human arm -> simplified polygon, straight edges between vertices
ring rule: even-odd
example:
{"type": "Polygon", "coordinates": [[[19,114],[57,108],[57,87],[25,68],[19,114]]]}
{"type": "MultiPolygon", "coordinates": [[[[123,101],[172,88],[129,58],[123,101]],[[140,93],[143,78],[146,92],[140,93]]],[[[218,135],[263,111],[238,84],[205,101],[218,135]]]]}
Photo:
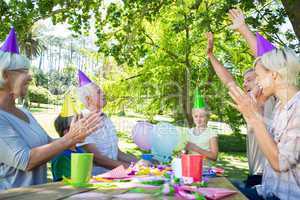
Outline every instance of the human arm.
{"type": "Polygon", "coordinates": [[[99,114],[95,112],[84,118],[80,119],[74,119],[70,127],[70,131],[60,139],[55,140],[48,144],[40,146],[30,149],[29,159],[25,171],[29,171],[49,161],[55,156],[64,150],[69,148],[82,141],[89,135],[101,126],[101,121],[102,119],[99,114]]]}
{"type": "Polygon", "coordinates": [[[208,43],[207,51],[207,55],[217,75],[224,84],[228,87],[229,87],[233,84],[236,84],[234,83],[234,79],[233,77],[227,70],[218,60],[214,55],[213,50],[214,44],[214,40],[213,33],[209,32],[205,35],[207,35],[208,43]]]}
{"type": "Polygon", "coordinates": [[[90,143],[83,145],[83,147],[87,152],[95,154],[94,155],[94,161],[97,166],[100,166],[108,169],[112,169],[117,167],[121,165],[122,165],[126,168],[129,167],[130,164],[129,163],[117,160],[110,159],[110,158],[102,154],[97,148],[96,144],[90,143]]]}
{"type": "Polygon", "coordinates": [[[118,160],[124,162],[131,164],[129,163],[134,162],[135,164],[138,160],[134,155],[128,154],[127,154],[123,152],[119,149],[118,150],[118,160]]]}
{"type": "Polygon", "coordinates": [[[230,95],[236,104],[235,108],[240,111],[247,120],[247,121],[252,127],[257,141],[260,149],[263,153],[269,162],[272,168],[276,171],[281,171],[288,170],[289,167],[296,163],[299,158],[300,146],[300,135],[299,137],[300,129],[299,121],[300,119],[300,114],[296,114],[297,118],[288,124],[289,127],[284,134],[291,139],[281,144],[283,148],[278,148],[279,144],[276,143],[268,131],[267,127],[264,122],[263,118],[259,110],[259,105],[244,93],[240,88],[236,88],[231,91],[230,95]]]}
{"type": "Polygon", "coordinates": [[[186,146],[186,150],[191,151],[193,151],[205,156],[209,159],[213,161],[216,161],[218,156],[218,142],[217,137],[212,137],[209,141],[211,151],[210,149],[210,151],[202,149],[202,148],[191,142],[188,142],[186,146]]]}
{"type": "Polygon", "coordinates": [[[229,10],[229,16],[233,24],[229,27],[239,32],[245,39],[251,50],[252,55],[256,57],[257,46],[256,37],[251,31],[248,26],[245,22],[245,18],[241,10],[237,9],[233,9],[229,10]]]}

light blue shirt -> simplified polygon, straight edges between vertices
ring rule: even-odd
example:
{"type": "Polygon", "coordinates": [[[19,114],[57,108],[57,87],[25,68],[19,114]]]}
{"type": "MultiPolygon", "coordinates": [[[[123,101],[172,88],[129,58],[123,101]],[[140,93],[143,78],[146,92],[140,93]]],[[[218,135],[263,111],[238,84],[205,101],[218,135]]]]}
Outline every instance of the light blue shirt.
{"type": "Polygon", "coordinates": [[[30,153],[31,149],[48,143],[52,140],[41,127],[38,123],[33,117],[30,112],[23,108],[20,109],[25,113],[29,120],[29,123],[22,120],[11,114],[0,109],[0,145],[1,149],[0,158],[0,191],[3,190],[16,187],[21,187],[33,185],[47,183],[47,168],[46,164],[37,167],[30,171],[25,171],[29,161],[30,153]]]}

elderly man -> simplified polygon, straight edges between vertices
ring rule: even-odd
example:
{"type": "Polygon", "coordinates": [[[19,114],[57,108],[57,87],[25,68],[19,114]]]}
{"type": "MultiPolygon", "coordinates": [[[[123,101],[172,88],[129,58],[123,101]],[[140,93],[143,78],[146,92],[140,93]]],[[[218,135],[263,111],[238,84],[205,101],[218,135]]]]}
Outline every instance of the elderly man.
{"type": "MultiPolygon", "coordinates": [[[[128,167],[132,162],[136,162],[137,160],[133,155],[126,154],[119,149],[118,144],[118,138],[116,133],[116,129],[114,125],[107,115],[103,113],[104,117],[103,126],[90,135],[83,143],[78,145],[83,147],[86,151],[94,154],[94,162],[96,165],[93,170],[94,175],[102,173],[121,165],[128,167]]],[[[86,76],[83,72],[79,70],[79,86],[77,90],[80,101],[84,104],[87,109],[83,111],[83,115],[96,110],[101,112],[106,103],[105,95],[101,89],[86,76]]]]}

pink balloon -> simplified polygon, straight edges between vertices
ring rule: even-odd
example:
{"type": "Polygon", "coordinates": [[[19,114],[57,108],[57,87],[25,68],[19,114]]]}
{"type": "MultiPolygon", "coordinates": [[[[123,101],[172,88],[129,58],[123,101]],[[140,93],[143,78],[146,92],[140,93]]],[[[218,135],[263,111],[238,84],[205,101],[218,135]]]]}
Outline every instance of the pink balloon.
{"type": "Polygon", "coordinates": [[[151,148],[151,137],[153,126],[152,124],[146,121],[138,121],[132,130],[132,137],[135,144],[140,148],[144,150],[150,150],[151,148]]]}

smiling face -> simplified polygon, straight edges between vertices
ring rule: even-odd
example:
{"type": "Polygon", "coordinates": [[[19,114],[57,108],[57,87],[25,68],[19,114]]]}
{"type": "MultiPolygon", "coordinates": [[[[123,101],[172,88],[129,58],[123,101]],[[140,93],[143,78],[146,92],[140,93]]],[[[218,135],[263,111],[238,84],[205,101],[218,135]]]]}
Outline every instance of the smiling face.
{"type": "Polygon", "coordinates": [[[276,73],[277,72],[273,72],[265,68],[260,61],[258,61],[255,66],[255,68],[256,78],[257,82],[262,89],[262,95],[266,97],[267,98],[273,95],[274,95],[275,90],[275,86],[278,79],[277,79],[278,77],[276,73]]]}
{"type": "Polygon", "coordinates": [[[244,91],[248,93],[253,90],[256,85],[256,75],[254,70],[252,71],[247,72],[244,76],[244,80],[243,85],[244,91]]]}
{"type": "Polygon", "coordinates": [[[4,76],[6,80],[4,87],[6,90],[14,94],[14,98],[23,97],[27,94],[29,83],[31,82],[32,78],[32,77],[30,74],[28,69],[22,69],[18,70],[10,70],[4,71],[4,76]]]}
{"type": "Polygon", "coordinates": [[[97,110],[100,110],[105,107],[106,103],[106,98],[104,93],[100,88],[100,87],[95,84],[94,83],[91,87],[90,91],[91,95],[86,97],[88,98],[87,99],[88,107],[90,107],[97,110]]]}
{"type": "Polygon", "coordinates": [[[197,128],[206,128],[208,120],[208,115],[207,110],[203,109],[193,109],[192,111],[192,115],[194,123],[195,124],[197,128]]]}

